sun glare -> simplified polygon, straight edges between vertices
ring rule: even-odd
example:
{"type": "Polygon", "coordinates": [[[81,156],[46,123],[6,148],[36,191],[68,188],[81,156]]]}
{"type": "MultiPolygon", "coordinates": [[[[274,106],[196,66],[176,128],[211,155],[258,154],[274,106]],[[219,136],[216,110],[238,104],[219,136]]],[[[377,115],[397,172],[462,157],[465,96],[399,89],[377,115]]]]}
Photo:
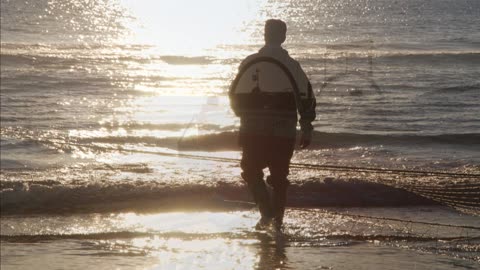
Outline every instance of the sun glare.
{"type": "Polygon", "coordinates": [[[124,43],[148,44],[157,46],[161,52],[188,55],[197,55],[206,50],[222,44],[243,43],[252,35],[246,31],[246,26],[258,17],[266,0],[246,0],[242,1],[226,0],[210,0],[198,1],[180,0],[174,1],[122,0],[122,4],[135,20],[128,26],[131,34],[124,38],[124,43]]]}

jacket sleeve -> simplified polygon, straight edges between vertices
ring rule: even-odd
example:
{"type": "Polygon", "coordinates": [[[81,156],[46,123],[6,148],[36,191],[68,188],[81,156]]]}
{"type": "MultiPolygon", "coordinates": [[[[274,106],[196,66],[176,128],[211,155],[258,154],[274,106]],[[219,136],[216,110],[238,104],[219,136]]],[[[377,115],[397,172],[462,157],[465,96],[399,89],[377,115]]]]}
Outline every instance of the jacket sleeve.
{"type": "Polygon", "coordinates": [[[235,77],[231,82],[229,88],[229,95],[230,105],[233,111],[238,118],[240,115],[237,104],[237,101],[233,92],[233,83],[234,83],[242,68],[244,64],[244,61],[242,61],[238,68],[238,71],[235,77]]]}
{"type": "Polygon", "coordinates": [[[230,106],[234,113],[238,118],[239,114],[237,107],[237,103],[235,97],[233,93],[232,88],[233,80],[232,82],[229,89],[229,94],[230,106]]]}
{"type": "Polygon", "coordinates": [[[302,109],[303,110],[299,111],[300,116],[300,120],[299,121],[302,132],[307,133],[311,133],[313,129],[312,122],[315,120],[316,116],[316,110],[315,112],[316,105],[316,101],[315,96],[312,89],[311,83],[308,80],[308,92],[306,98],[301,97],[302,109]]]}

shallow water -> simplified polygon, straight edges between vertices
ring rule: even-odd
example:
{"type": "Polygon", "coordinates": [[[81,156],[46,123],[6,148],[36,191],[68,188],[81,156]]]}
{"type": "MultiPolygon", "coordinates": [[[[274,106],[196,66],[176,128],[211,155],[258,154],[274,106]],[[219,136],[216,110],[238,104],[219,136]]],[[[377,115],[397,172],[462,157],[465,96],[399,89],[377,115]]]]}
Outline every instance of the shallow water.
{"type": "Polygon", "coordinates": [[[434,222],[440,224],[448,222],[452,225],[476,227],[476,218],[456,213],[446,208],[430,207],[413,208],[383,208],[368,210],[363,208],[323,209],[290,209],[286,214],[284,233],[252,230],[259,214],[249,210],[221,212],[172,212],[156,214],[123,213],[119,214],[85,214],[81,215],[12,217],[2,218],[2,268],[22,267],[35,264],[39,269],[65,268],[74,269],[85,267],[85,261],[93,263],[101,269],[117,268],[122,269],[169,269],[173,267],[177,269],[259,269],[275,267],[279,269],[360,269],[390,269],[393,264],[397,270],[405,267],[413,269],[475,269],[479,263],[478,251],[480,228],[473,229],[427,225],[404,221],[381,220],[372,218],[399,218],[410,221],[434,222]],[[361,214],[363,218],[348,216],[361,214]]]}

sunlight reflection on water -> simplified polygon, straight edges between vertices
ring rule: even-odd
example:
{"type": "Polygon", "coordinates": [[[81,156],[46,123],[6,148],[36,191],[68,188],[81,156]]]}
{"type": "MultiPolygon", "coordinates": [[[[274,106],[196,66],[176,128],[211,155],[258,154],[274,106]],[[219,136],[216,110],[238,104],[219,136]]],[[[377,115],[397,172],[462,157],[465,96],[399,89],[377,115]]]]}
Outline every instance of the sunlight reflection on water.
{"type": "MultiPolygon", "coordinates": [[[[417,263],[434,263],[436,269],[448,269],[455,260],[467,265],[474,265],[473,261],[444,257],[446,264],[441,264],[429,248],[434,247],[442,252],[458,252],[459,256],[475,259],[474,251],[478,246],[476,238],[461,240],[462,236],[475,237],[478,232],[446,227],[433,228],[427,225],[349,217],[318,209],[288,209],[284,234],[253,230],[253,226],[258,218],[258,213],[250,211],[214,212],[175,212],[152,214],[123,213],[119,214],[96,214],[43,217],[8,217],[2,220],[2,234],[11,236],[2,246],[14,250],[28,247],[24,245],[13,246],[8,241],[15,241],[16,237],[23,243],[36,243],[43,240],[42,247],[77,261],[84,266],[84,256],[94,259],[99,256],[110,260],[102,263],[100,269],[109,269],[108,265],[128,265],[132,268],[167,269],[264,269],[298,267],[305,269],[322,266],[332,266],[355,270],[356,262],[369,265],[369,269],[384,269],[390,264],[412,266],[407,258],[415,254],[417,263]],[[450,241],[441,241],[445,237],[459,237],[450,241]],[[425,251],[422,256],[416,255],[415,250],[425,251]],[[67,247],[63,249],[55,245],[60,243],[67,247]],[[463,245],[458,251],[451,249],[463,245]]],[[[396,216],[402,213],[413,219],[438,219],[439,211],[444,211],[445,220],[450,220],[454,216],[466,224],[474,224],[474,218],[438,208],[424,208],[413,213],[411,208],[385,208],[377,209],[351,208],[345,212],[375,212],[377,216],[396,216]]],[[[36,258],[46,256],[30,245],[33,250],[25,260],[33,262],[36,258]]],[[[50,261],[65,265],[69,263],[57,258],[50,261]]],[[[40,262],[40,269],[48,269],[40,262]]]]}
{"type": "Polygon", "coordinates": [[[248,40],[251,33],[245,31],[245,25],[257,20],[266,2],[262,0],[234,1],[215,0],[197,1],[147,1],[143,4],[138,1],[122,0],[123,5],[137,21],[128,26],[131,34],[123,39],[130,44],[132,39],[141,44],[155,44],[164,52],[174,53],[178,55],[193,55],[198,54],[207,49],[223,44],[243,43],[248,40]]]}

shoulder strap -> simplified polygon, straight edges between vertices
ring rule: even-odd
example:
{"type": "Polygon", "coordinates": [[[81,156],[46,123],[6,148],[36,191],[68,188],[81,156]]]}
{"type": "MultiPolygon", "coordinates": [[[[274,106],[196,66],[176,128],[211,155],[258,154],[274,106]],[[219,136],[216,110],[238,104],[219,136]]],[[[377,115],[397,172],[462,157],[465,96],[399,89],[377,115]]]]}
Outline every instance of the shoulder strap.
{"type": "Polygon", "coordinates": [[[301,100],[300,93],[297,83],[294,78],[291,72],[283,63],[272,57],[262,56],[254,59],[243,65],[240,69],[237,75],[232,83],[231,87],[229,91],[229,95],[231,96],[234,94],[233,91],[236,87],[240,79],[242,74],[251,66],[259,62],[267,62],[272,63],[276,65],[282,69],[282,70],[287,76],[290,82],[293,87],[294,92],[295,102],[297,106],[297,110],[302,113],[303,107],[301,100]]]}

